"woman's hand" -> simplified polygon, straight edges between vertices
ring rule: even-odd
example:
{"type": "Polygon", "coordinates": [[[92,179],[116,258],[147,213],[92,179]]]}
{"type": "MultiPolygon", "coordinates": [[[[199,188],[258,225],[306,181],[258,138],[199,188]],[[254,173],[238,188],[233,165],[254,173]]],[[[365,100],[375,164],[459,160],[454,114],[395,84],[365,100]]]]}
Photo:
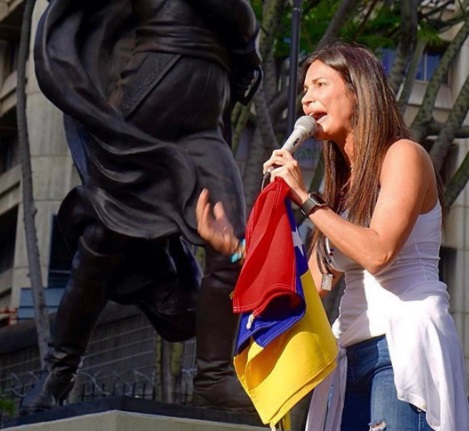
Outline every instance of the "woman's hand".
{"type": "Polygon", "coordinates": [[[303,181],[302,173],[297,160],[293,158],[292,154],[286,150],[281,149],[279,150],[274,150],[270,159],[263,164],[263,173],[270,171],[271,182],[277,177],[283,178],[290,188],[289,198],[298,205],[302,205],[308,197],[308,193],[303,181]]]}
{"type": "Polygon", "coordinates": [[[211,246],[220,253],[228,255],[234,253],[237,248],[240,240],[234,235],[233,228],[227,217],[221,202],[217,202],[213,208],[213,213],[209,198],[209,193],[207,189],[203,189],[199,197],[196,207],[197,230],[200,236],[211,246]]]}

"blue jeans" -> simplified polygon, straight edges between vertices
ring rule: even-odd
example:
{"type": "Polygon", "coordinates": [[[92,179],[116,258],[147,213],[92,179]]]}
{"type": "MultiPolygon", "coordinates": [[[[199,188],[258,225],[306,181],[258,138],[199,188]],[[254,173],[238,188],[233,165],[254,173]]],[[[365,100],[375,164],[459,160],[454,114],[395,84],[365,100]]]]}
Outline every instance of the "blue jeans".
{"type": "Polygon", "coordinates": [[[426,413],[409,404],[398,399],[394,381],[394,376],[387,343],[385,336],[381,336],[358,343],[347,348],[347,354],[348,364],[346,390],[344,409],[342,419],[341,431],[432,431],[426,420],[426,413]]]}

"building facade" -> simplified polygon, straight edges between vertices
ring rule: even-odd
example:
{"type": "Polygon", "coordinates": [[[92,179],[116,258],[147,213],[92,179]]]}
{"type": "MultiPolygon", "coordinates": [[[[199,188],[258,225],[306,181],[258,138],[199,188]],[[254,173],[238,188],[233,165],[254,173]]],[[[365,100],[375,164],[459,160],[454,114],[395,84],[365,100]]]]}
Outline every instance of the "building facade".
{"type": "MultiPolygon", "coordinates": [[[[17,77],[16,68],[21,26],[24,5],[22,0],[7,0],[0,2],[0,169],[0,305],[2,324],[12,319],[20,304],[21,289],[30,286],[27,252],[24,232],[21,177],[21,170],[16,117],[16,91],[17,77]]],[[[49,286],[49,269],[53,270],[54,263],[51,259],[51,252],[54,241],[54,216],[62,199],[73,184],[77,181],[64,136],[61,113],[45,99],[38,87],[34,74],[32,55],[31,54],[27,66],[27,114],[35,204],[37,212],[35,218],[38,235],[38,247],[41,258],[41,267],[44,286],[49,286]]],[[[34,22],[37,22],[47,2],[38,0],[34,15],[34,22]]]]}

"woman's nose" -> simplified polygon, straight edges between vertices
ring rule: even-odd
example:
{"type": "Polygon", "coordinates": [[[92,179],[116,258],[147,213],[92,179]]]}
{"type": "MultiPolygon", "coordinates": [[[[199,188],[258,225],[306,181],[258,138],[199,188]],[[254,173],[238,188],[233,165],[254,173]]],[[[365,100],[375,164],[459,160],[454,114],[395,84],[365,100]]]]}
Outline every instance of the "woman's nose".
{"type": "Polygon", "coordinates": [[[314,102],[313,96],[311,91],[309,89],[303,96],[301,100],[302,105],[306,106],[314,102]]]}

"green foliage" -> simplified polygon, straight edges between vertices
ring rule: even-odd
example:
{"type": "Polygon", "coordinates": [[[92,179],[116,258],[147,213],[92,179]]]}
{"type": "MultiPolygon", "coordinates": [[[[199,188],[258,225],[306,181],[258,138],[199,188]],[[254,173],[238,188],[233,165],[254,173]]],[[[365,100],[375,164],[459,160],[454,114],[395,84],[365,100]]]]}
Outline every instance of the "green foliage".
{"type": "Polygon", "coordinates": [[[13,417],[15,413],[15,404],[13,400],[2,393],[0,393],[0,416],[1,416],[5,413],[6,413],[11,417],[13,417]]]}
{"type": "MultiPolygon", "coordinates": [[[[368,0],[360,2],[356,10],[350,12],[346,22],[341,29],[339,36],[343,40],[356,42],[364,45],[375,51],[381,48],[392,48],[397,45],[401,19],[399,2],[377,2],[368,0]]],[[[316,1],[303,1],[302,6],[300,37],[300,53],[305,56],[312,52],[326,31],[342,0],[318,0],[316,1]]],[[[291,34],[292,12],[292,6],[290,1],[287,11],[282,18],[282,24],[275,43],[275,56],[280,59],[289,57],[291,34]]],[[[433,21],[420,14],[418,33],[418,37],[426,41],[432,46],[436,47],[442,44],[441,34],[435,27],[433,21]]],[[[262,17],[263,0],[252,0],[252,4],[258,17],[262,17]]]]}
{"type": "MultiPolygon", "coordinates": [[[[364,5],[360,6],[355,13],[351,13],[346,23],[340,31],[340,39],[361,43],[373,49],[380,47],[386,47],[395,46],[394,38],[398,31],[400,19],[399,12],[395,6],[390,7],[382,6],[368,17],[366,8],[368,1],[364,5]]],[[[304,2],[302,9],[300,36],[300,51],[304,56],[313,51],[326,31],[340,4],[341,0],[322,0],[315,2],[304,2]]],[[[277,37],[275,54],[279,58],[285,58],[289,56],[291,33],[292,10],[290,6],[288,12],[283,16],[281,29],[277,37]]],[[[252,1],[253,5],[260,2],[252,1]]]]}
{"type": "Polygon", "coordinates": [[[418,38],[421,40],[427,41],[428,45],[435,47],[440,47],[444,46],[448,43],[441,38],[441,33],[437,30],[429,23],[425,21],[420,21],[418,27],[418,38]]]}
{"type": "MultiPolygon", "coordinates": [[[[303,7],[302,11],[300,33],[300,52],[307,54],[313,51],[315,47],[325,32],[340,2],[339,0],[324,0],[319,2],[313,7],[303,7]]],[[[279,35],[276,47],[276,55],[281,58],[288,57],[290,48],[291,32],[292,10],[291,7],[283,18],[281,31],[279,35]]]]}
{"type": "Polygon", "coordinates": [[[341,32],[341,37],[347,40],[356,42],[367,46],[373,50],[380,48],[387,48],[396,46],[396,42],[395,38],[398,33],[400,22],[400,17],[399,12],[393,4],[390,8],[385,5],[378,9],[374,9],[368,16],[368,11],[359,9],[357,15],[351,18],[344,27],[341,32]]]}
{"type": "Polygon", "coordinates": [[[251,0],[251,5],[258,19],[262,18],[263,2],[262,0],[251,0]]]}
{"type": "Polygon", "coordinates": [[[326,1],[322,0],[316,6],[305,10],[302,18],[300,47],[302,51],[308,53],[312,52],[319,41],[326,31],[340,3],[340,0],[326,1]]]}

